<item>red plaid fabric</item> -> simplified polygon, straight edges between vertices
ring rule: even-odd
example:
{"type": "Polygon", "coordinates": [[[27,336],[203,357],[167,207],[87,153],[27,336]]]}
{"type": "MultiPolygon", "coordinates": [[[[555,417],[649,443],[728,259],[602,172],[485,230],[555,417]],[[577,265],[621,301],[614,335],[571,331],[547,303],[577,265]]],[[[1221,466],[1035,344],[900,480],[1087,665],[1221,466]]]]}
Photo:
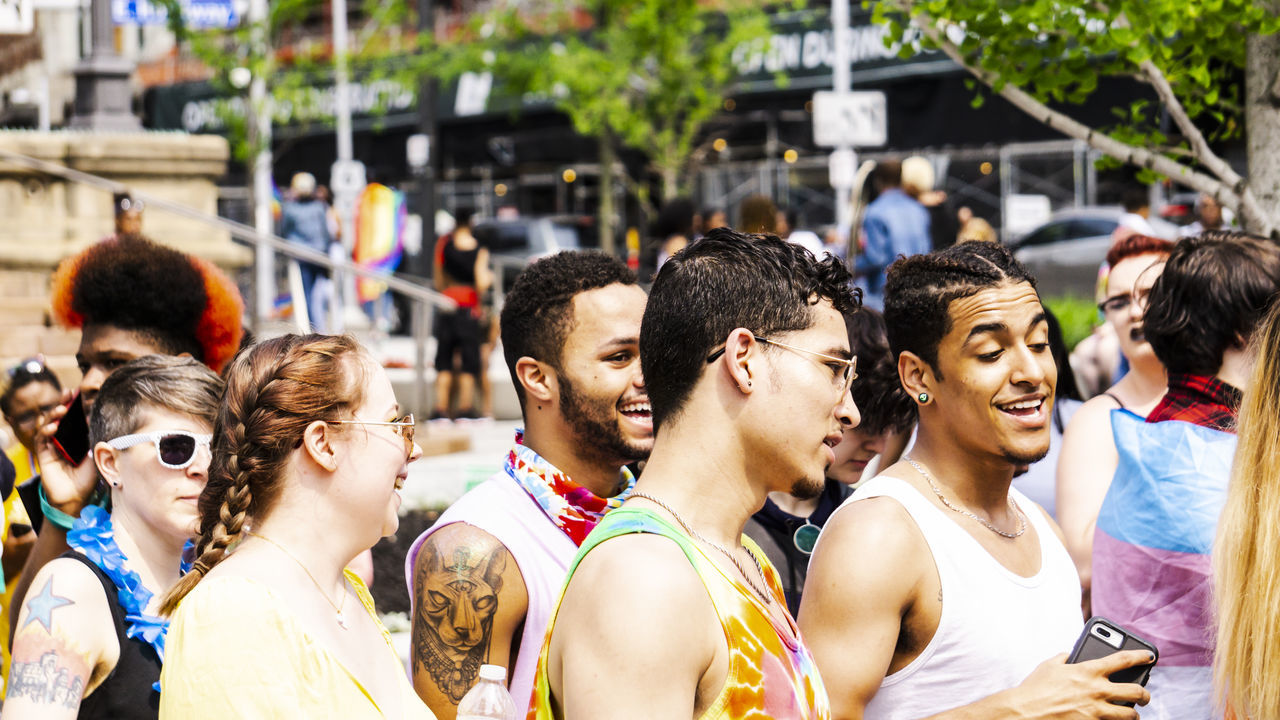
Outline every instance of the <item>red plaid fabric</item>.
{"type": "Polygon", "coordinates": [[[1234,433],[1237,413],[1242,395],[1240,390],[1214,377],[1185,374],[1170,374],[1167,393],[1147,418],[1148,423],[1169,420],[1179,420],[1218,430],[1234,433]]]}

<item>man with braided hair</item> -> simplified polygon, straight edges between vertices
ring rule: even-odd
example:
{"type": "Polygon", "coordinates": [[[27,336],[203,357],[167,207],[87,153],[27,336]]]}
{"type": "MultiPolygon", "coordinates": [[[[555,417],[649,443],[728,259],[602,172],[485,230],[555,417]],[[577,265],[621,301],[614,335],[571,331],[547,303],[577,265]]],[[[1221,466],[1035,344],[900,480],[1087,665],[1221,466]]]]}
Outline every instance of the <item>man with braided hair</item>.
{"type": "Polygon", "coordinates": [[[1151,661],[1147,651],[1132,651],[1072,666],[1063,662],[1082,628],[1079,580],[1055,525],[1044,511],[1010,486],[1015,468],[1042,458],[1049,449],[1049,423],[1058,373],[1049,346],[1047,321],[1033,280],[1001,245],[967,242],[930,254],[900,259],[889,268],[884,316],[899,380],[918,408],[918,437],[909,455],[860,487],[828,521],[812,557],[800,611],[800,624],[830,691],[834,718],[1137,718],[1136,710],[1111,703],[1145,703],[1148,696],[1140,685],[1110,683],[1109,674],[1151,661]]]}
{"type": "MultiPolygon", "coordinates": [[[[82,330],[76,358],[83,375],[77,392],[88,417],[103,381],[117,368],[139,357],[152,354],[192,356],[217,372],[238,351],[242,330],[243,303],[238,290],[228,277],[209,262],[137,236],[108,238],[61,262],[52,279],[52,315],[61,325],[82,330]]],[[[13,595],[14,606],[20,605],[33,577],[45,564],[67,550],[66,531],[97,489],[97,474],[91,458],[73,466],[53,448],[51,438],[66,410],[60,407],[42,419],[37,439],[37,452],[42,472],[39,488],[42,496],[34,502],[25,502],[30,516],[44,518],[37,541],[13,595]]]]}

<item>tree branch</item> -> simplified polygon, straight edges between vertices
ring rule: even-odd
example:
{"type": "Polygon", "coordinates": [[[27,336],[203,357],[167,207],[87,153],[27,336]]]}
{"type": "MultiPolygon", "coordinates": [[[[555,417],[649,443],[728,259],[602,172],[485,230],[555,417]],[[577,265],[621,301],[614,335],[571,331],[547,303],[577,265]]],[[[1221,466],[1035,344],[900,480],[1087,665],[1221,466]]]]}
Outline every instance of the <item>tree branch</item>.
{"type": "MultiPolygon", "coordinates": [[[[911,15],[912,22],[927,38],[950,58],[1014,106],[1053,129],[1069,137],[1084,141],[1092,147],[1114,158],[1173,178],[1197,191],[1210,195],[1223,205],[1237,210],[1247,217],[1252,217],[1265,226],[1264,235],[1277,225],[1269,213],[1264,212],[1245,185],[1243,197],[1233,184],[1220,177],[1210,175],[1145,148],[1133,146],[1083,124],[1063,113],[1049,107],[1015,85],[1005,82],[999,91],[994,90],[998,78],[967,61],[957,46],[948,39],[931,16],[916,9],[911,15]]],[[[1239,180],[1239,175],[1231,171],[1233,177],[1239,180]]]]}

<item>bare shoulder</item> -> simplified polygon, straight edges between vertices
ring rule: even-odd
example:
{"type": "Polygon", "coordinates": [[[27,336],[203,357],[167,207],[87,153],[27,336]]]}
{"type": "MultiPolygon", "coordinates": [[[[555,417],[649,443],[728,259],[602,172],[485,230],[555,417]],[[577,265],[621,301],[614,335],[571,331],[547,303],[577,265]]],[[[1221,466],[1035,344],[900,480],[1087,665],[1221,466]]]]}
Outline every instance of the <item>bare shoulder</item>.
{"type": "MultiPolygon", "coordinates": [[[[646,532],[619,536],[599,545],[583,558],[566,589],[561,612],[578,619],[590,618],[581,624],[611,629],[604,641],[619,647],[632,646],[643,638],[670,637],[662,627],[678,632],[689,631],[701,624],[715,621],[715,613],[701,579],[679,546],[668,538],[646,532]]],[[[670,643],[657,643],[670,647],[670,643]]]]}
{"type": "Polygon", "coordinates": [[[490,533],[466,523],[452,523],[436,530],[424,541],[414,561],[412,625],[413,673],[415,689],[438,717],[452,717],[462,696],[474,684],[481,664],[488,663],[508,667],[519,640],[518,633],[528,611],[528,595],[523,576],[510,551],[490,533]]]}
{"type": "Polygon", "coordinates": [[[876,548],[876,555],[891,555],[896,560],[928,549],[916,523],[904,506],[892,497],[878,496],[850,502],[831,517],[823,529],[819,546],[829,544],[837,548],[844,547],[863,553],[868,546],[876,548]]]}
{"type": "Polygon", "coordinates": [[[30,591],[24,600],[20,613],[18,633],[33,623],[44,624],[47,630],[56,625],[75,631],[104,624],[103,617],[110,617],[110,610],[102,583],[94,572],[81,562],[67,558],[58,558],[45,565],[34,577],[30,591]]]}
{"type": "Polygon", "coordinates": [[[1084,431],[1100,431],[1110,435],[1110,413],[1119,407],[1115,400],[1105,395],[1098,395],[1083,403],[1077,410],[1068,423],[1066,432],[1070,433],[1074,428],[1077,432],[1084,431]]]}

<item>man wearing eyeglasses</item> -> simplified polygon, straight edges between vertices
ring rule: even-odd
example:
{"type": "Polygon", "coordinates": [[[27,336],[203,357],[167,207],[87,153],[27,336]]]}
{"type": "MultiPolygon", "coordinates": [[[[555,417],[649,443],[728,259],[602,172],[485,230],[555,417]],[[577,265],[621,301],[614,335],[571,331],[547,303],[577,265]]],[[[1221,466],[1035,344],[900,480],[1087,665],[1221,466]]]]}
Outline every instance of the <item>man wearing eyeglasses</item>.
{"type": "Polygon", "coordinates": [[[1111,702],[1145,703],[1147,696],[1141,685],[1110,683],[1109,674],[1153,659],[1143,650],[1073,665],[1064,662],[1083,626],[1077,573],[1048,514],[1011,487],[1015,467],[1041,459],[1049,449],[1049,427],[1057,373],[1050,349],[1046,317],[1033,280],[1002,245],[965,243],[935,253],[898,260],[889,270],[884,314],[901,384],[918,407],[917,441],[905,458],[866,483],[830,518],[812,557],[799,619],[830,692],[834,717],[905,720],[925,718],[1137,718],[1136,712],[1111,702]]]}
{"type": "Polygon", "coordinates": [[[847,390],[857,375],[842,316],[859,306],[848,271],[834,258],[817,262],[806,250],[772,236],[747,235],[722,227],[695,241],[665,264],[653,286],[640,337],[641,359],[651,399],[656,435],[653,453],[628,503],[606,516],[578,552],[539,666],[532,718],[717,718],[772,717],[805,720],[828,717],[826,691],[787,607],[776,571],[742,528],[775,490],[810,498],[819,493],[842,430],[859,420],[847,390]]]}
{"type": "Polygon", "coordinates": [[[500,320],[504,354],[522,406],[524,426],[494,477],[459,499],[411,548],[406,561],[406,577],[413,600],[413,674],[416,690],[439,719],[452,720],[462,697],[476,681],[481,663],[507,667],[511,693],[523,718],[548,621],[570,562],[591,529],[626,498],[636,480],[623,465],[648,457],[652,442],[649,401],[641,372],[638,344],[646,298],[632,272],[616,259],[597,252],[564,252],[538,261],[523,271],[506,297],[500,320]]]}

